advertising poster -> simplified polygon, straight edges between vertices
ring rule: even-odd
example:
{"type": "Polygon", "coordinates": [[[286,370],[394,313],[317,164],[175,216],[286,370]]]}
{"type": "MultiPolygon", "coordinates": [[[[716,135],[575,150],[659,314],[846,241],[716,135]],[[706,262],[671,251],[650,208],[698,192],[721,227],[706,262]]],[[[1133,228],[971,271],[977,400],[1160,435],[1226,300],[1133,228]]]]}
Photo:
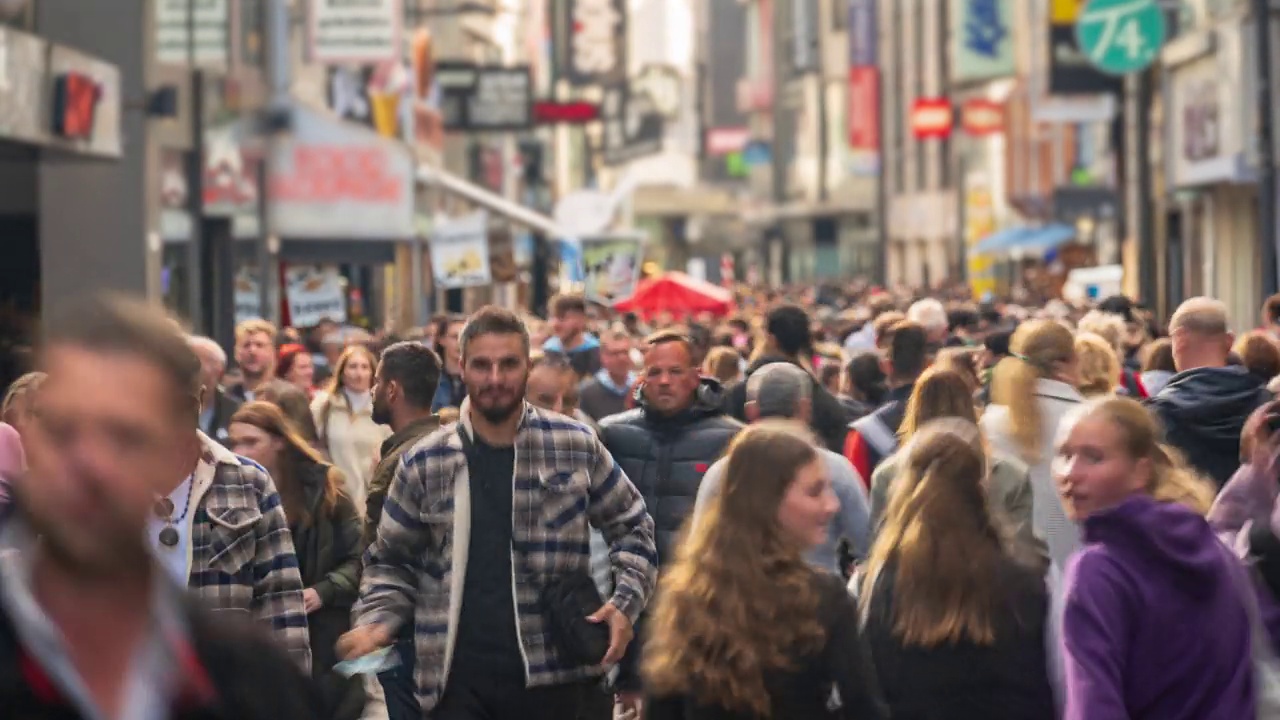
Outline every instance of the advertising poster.
{"type": "Polygon", "coordinates": [[[262,317],[260,298],[260,284],[254,271],[250,268],[243,268],[236,274],[234,289],[235,321],[238,324],[245,321],[262,317]]]}
{"type": "Polygon", "coordinates": [[[487,215],[483,210],[437,224],[430,237],[430,256],[434,278],[438,287],[448,289],[487,285],[491,283],[489,255],[487,215]]]}
{"type": "Polygon", "coordinates": [[[341,277],[336,268],[317,266],[290,266],[286,271],[286,292],[292,324],[296,327],[313,327],[326,319],[342,324],[347,322],[346,306],[341,277]]]}
{"type": "Polygon", "coordinates": [[[584,238],[581,245],[584,293],[587,299],[609,305],[617,301],[631,296],[634,292],[639,279],[643,256],[643,245],[639,239],[584,238]]]}

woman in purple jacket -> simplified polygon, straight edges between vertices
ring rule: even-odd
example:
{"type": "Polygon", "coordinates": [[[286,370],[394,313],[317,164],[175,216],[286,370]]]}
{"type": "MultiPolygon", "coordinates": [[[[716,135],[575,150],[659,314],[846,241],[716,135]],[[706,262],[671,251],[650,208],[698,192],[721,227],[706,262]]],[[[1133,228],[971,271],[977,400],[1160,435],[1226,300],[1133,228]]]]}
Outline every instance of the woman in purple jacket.
{"type": "Polygon", "coordinates": [[[1243,592],[1247,577],[1204,519],[1213,498],[1212,488],[1157,442],[1158,429],[1145,409],[1132,399],[1112,398],[1084,406],[1072,425],[1068,419],[1055,462],[1055,476],[1067,513],[1083,524],[1083,546],[1069,561],[1065,575],[1062,639],[1066,669],[1065,720],[1235,720],[1254,717],[1256,701],[1250,618],[1243,592]]]}

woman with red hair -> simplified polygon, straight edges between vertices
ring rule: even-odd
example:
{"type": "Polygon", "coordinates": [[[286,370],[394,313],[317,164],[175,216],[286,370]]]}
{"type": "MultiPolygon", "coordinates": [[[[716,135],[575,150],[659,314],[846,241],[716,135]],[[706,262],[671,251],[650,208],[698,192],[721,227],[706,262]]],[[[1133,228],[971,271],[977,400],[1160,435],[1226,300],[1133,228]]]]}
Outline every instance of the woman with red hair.
{"type": "Polygon", "coordinates": [[[303,345],[291,343],[282,346],[279,351],[277,365],[277,376],[301,389],[310,399],[314,394],[314,364],[312,358],[303,345]]]}

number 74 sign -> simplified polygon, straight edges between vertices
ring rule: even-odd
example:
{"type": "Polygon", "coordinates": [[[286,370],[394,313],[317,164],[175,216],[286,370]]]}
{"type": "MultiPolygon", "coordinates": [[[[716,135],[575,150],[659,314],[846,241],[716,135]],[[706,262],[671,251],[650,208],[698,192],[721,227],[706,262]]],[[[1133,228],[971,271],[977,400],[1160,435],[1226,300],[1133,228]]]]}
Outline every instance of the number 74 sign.
{"type": "Polygon", "coordinates": [[[1076,21],[1076,34],[1079,47],[1092,64],[1104,72],[1120,75],[1143,70],[1155,60],[1165,39],[1166,31],[1164,12],[1156,0],[1091,0],[1076,21]]]}

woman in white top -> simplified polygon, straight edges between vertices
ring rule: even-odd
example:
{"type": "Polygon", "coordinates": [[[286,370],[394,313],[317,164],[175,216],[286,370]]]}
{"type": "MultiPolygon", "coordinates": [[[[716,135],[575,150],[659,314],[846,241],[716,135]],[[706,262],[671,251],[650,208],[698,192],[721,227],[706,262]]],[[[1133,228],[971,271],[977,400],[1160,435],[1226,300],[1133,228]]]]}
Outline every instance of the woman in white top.
{"type": "Polygon", "coordinates": [[[341,354],[326,390],[317,393],[310,405],[320,441],[332,461],[342,472],[346,479],[345,491],[359,509],[364,507],[367,486],[378,457],[381,444],[390,434],[390,428],[374,422],[372,388],[376,362],[372,352],[362,345],[352,345],[341,354]]]}
{"type": "Polygon", "coordinates": [[[1033,503],[1033,529],[1047,543],[1051,565],[1060,570],[1079,545],[1078,525],[1067,518],[1053,480],[1051,466],[1059,423],[1066,414],[1084,401],[1078,389],[1079,371],[1073,332],[1052,319],[1024,322],[1010,340],[1011,355],[996,366],[992,388],[992,401],[980,422],[986,436],[996,450],[1022,459],[1030,468],[1033,503]]]}

